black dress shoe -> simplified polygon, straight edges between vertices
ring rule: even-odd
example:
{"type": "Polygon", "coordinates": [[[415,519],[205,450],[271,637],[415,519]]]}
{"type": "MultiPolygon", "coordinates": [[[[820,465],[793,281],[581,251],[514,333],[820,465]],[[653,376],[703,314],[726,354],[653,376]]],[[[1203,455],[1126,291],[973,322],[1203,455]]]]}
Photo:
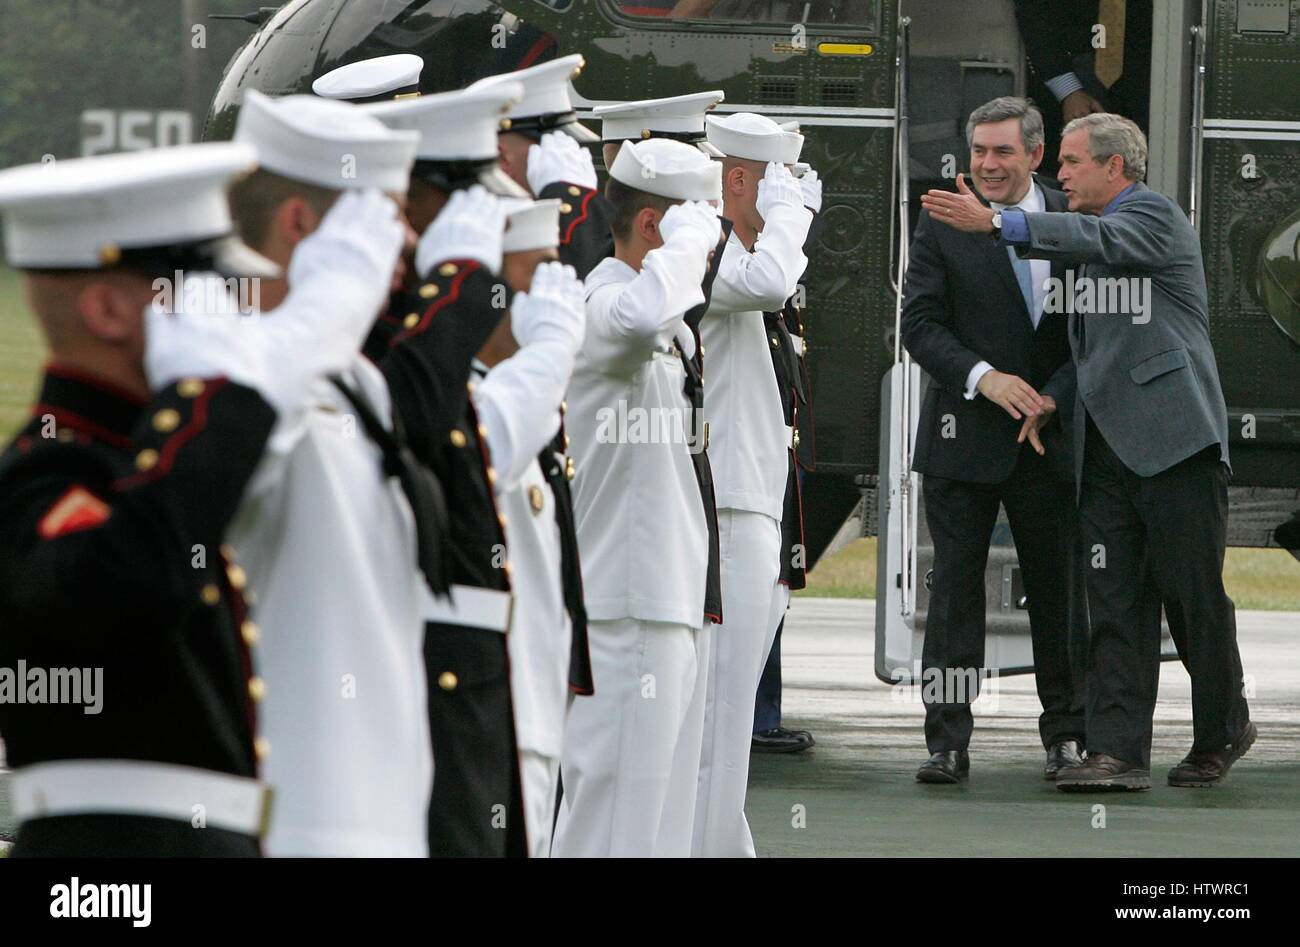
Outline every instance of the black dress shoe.
{"type": "Polygon", "coordinates": [[[916,776],[917,782],[941,784],[952,784],[968,777],[970,766],[968,751],[960,750],[958,751],[943,751],[934,753],[918,769],[916,776]]]}
{"type": "Polygon", "coordinates": [[[1254,722],[1249,722],[1232,744],[1219,750],[1208,752],[1191,752],[1176,766],[1169,771],[1168,782],[1170,786],[1205,788],[1213,786],[1222,781],[1231,766],[1251,747],[1257,736],[1257,730],[1254,722]]]}
{"type": "Polygon", "coordinates": [[[1044,769],[1044,778],[1048,780],[1055,780],[1062,769],[1080,766],[1083,760],[1079,741],[1071,739],[1053,743],[1047,750],[1046,763],[1044,769]]]}
{"type": "Polygon", "coordinates": [[[1080,765],[1062,769],[1057,775],[1056,786],[1060,791],[1074,792],[1143,791],[1151,789],[1149,770],[1104,754],[1089,754],[1086,760],[1080,765]]]}
{"type": "Polygon", "coordinates": [[[752,752],[773,753],[794,753],[806,750],[815,744],[812,734],[805,730],[790,730],[778,727],[754,733],[752,736],[751,747],[752,752]]]}

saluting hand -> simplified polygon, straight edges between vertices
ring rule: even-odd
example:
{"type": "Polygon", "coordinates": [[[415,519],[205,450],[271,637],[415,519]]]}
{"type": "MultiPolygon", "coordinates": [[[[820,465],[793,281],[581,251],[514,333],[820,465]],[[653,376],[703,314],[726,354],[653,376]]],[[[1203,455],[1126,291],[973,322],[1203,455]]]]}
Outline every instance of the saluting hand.
{"type": "Polygon", "coordinates": [[[479,184],[467,189],[454,192],[444,207],[420,238],[416,255],[416,269],[421,278],[432,271],[435,265],[452,260],[475,260],[495,274],[502,266],[506,208],[502,201],[479,184]]]}
{"type": "Polygon", "coordinates": [[[1027,438],[1034,449],[1040,456],[1045,454],[1045,449],[1038,434],[1058,408],[1052,396],[1042,394],[1041,398],[1043,405],[1039,414],[1025,418],[1017,440],[1018,443],[1023,443],[1027,438]]]}
{"type": "Polygon", "coordinates": [[[929,212],[932,218],[962,231],[988,234],[993,232],[993,210],[982,203],[966,183],[962,173],[956,179],[957,193],[935,189],[927,191],[921,198],[923,208],[929,212]]]}
{"type": "Polygon", "coordinates": [[[529,146],[527,161],[527,178],[529,186],[535,196],[540,196],[547,186],[561,182],[589,189],[597,188],[597,175],[590,152],[569,135],[561,131],[552,131],[542,137],[540,144],[529,146]]]}
{"type": "Polygon", "coordinates": [[[538,342],[552,342],[560,344],[572,356],[581,348],[585,335],[585,290],[573,267],[553,261],[539,264],[534,272],[529,290],[516,294],[511,304],[511,331],[520,346],[525,347],[538,342]]]}

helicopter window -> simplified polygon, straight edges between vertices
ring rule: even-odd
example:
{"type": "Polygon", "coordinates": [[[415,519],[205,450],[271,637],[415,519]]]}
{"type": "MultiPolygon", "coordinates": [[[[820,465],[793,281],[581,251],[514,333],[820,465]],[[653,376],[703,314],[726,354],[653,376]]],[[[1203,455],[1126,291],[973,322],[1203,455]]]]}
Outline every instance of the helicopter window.
{"type": "Polygon", "coordinates": [[[876,0],[618,0],[617,5],[623,14],[634,17],[660,17],[676,19],[705,19],[772,23],[865,24],[875,22],[876,0]]]}

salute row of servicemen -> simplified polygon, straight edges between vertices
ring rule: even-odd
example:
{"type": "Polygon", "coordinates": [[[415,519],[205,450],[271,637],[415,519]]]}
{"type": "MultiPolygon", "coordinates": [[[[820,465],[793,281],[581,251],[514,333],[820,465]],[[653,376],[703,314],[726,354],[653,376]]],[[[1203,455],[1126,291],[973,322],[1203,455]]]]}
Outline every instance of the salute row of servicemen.
{"type": "Polygon", "coordinates": [[[758,114],[706,115],[723,97],[714,92],[598,108],[602,137],[578,124],[568,89],[583,60],[573,55],[444,94],[416,95],[422,61],[404,54],[351,64],[317,79],[311,95],[245,95],[234,140],[0,172],[6,247],[49,344],[50,360],[31,420],[0,458],[0,664],[54,669],[103,668],[102,713],[68,703],[0,704],[18,835],[13,855],[611,856],[753,856],[744,808],[755,691],[798,573],[797,414],[807,402],[797,291],[821,184],[800,160],[801,135],[758,114]],[[603,141],[610,182],[602,195],[588,145],[603,141]]]}

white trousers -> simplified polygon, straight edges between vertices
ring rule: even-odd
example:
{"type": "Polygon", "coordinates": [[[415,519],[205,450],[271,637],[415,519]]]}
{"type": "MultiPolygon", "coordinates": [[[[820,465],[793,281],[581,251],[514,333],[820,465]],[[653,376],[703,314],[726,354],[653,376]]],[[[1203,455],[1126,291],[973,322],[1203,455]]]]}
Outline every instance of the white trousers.
{"type": "Polygon", "coordinates": [[[755,850],[744,812],[757,687],[777,629],[772,619],[779,594],[780,523],[764,514],[730,509],[718,510],[720,538],[723,624],[715,630],[711,644],[702,747],[693,832],[692,855],[696,857],[754,857],[755,850]]]}
{"type": "Polygon", "coordinates": [[[528,750],[520,751],[520,773],[528,853],[529,858],[545,858],[550,854],[560,760],[528,750]]]}
{"type": "Polygon", "coordinates": [[[588,623],[595,695],[574,700],[568,714],[561,767],[563,792],[552,850],[553,857],[684,857],[689,856],[704,699],[697,682],[707,664],[708,628],[699,631],[683,625],[625,619],[588,623]]]}

